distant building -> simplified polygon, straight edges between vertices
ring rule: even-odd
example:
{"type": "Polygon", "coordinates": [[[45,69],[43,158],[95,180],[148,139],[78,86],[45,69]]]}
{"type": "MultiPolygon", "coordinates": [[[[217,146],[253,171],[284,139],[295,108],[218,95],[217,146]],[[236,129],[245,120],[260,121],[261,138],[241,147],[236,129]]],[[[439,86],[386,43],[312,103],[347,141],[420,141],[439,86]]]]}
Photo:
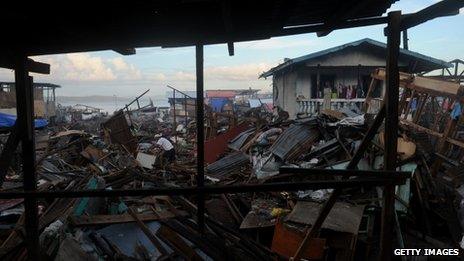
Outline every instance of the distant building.
{"type": "MultiPolygon", "coordinates": [[[[319,111],[326,96],[331,98],[331,108],[335,109],[345,106],[360,106],[363,102],[371,80],[370,75],[377,67],[385,67],[386,48],[387,44],[367,38],[292,59],[285,59],[285,62],[260,75],[261,78],[273,77],[273,96],[274,104],[289,112],[290,117],[294,118],[300,115],[306,115],[319,111]]],[[[423,73],[442,68],[453,67],[450,63],[405,49],[400,49],[399,63],[400,71],[411,73],[423,73]]],[[[383,86],[373,86],[378,97],[383,90],[383,86]]]]}
{"type": "MultiPolygon", "coordinates": [[[[48,83],[33,83],[34,91],[34,116],[37,118],[42,118],[51,119],[56,116],[56,102],[55,89],[62,87],[59,85],[48,83]]],[[[0,112],[9,114],[16,115],[16,101],[15,82],[0,82],[0,112]]]]}
{"type": "Polygon", "coordinates": [[[211,107],[213,111],[218,112],[229,112],[234,111],[234,106],[245,106],[249,107],[249,99],[255,98],[260,90],[258,89],[254,89],[249,88],[249,89],[222,90],[206,90],[206,103],[211,107]]]}
{"type": "Polygon", "coordinates": [[[186,123],[190,119],[196,118],[196,91],[181,91],[183,92],[177,91],[167,91],[166,96],[170,105],[169,113],[173,118],[174,116],[178,118],[178,120],[183,119],[186,123]]]}

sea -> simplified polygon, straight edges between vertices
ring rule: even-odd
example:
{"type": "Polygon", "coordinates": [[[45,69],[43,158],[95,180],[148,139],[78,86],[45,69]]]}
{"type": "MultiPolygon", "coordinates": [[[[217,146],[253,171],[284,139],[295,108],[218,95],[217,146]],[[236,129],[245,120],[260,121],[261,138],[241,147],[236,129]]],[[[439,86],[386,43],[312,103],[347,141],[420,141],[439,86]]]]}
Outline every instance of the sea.
{"type": "MultiPolygon", "coordinates": [[[[79,101],[71,100],[73,101],[65,100],[58,100],[56,104],[60,104],[63,106],[73,106],[77,104],[81,104],[101,109],[109,114],[110,114],[125,107],[130,101],[129,99],[126,103],[126,100],[120,101],[110,101],[106,100],[98,101],[90,100],[92,101],[79,101]]],[[[169,107],[168,98],[164,99],[151,99],[153,103],[153,106],[158,107],[169,107]]],[[[141,99],[139,102],[141,107],[151,104],[149,99],[141,99]]],[[[133,109],[137,109],[137,104],[133,103],[129,108],[133,109]]]]}

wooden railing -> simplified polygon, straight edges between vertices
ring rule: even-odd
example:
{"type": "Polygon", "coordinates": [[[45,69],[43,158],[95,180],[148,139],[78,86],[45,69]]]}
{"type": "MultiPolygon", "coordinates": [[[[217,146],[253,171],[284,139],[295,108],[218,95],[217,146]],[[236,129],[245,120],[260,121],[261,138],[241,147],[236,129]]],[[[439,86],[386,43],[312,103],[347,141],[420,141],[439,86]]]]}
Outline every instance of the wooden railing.
{"type": "MultiPolygon", "coordinates": [[[[306,100],[297,100],[298,105],[297,109],[298,109],[297,113],[309,115],[319,113],[323,108],[323,103],[324,99],[310,99],[306,100]]],[[[330,106],[332,110],[337,110],[346,107],[350,108],[353,106],[355,106],[362,110],[363,105],[365,101],[365,98],[356,98],[354,99],[331,99],[330,106]]]]}

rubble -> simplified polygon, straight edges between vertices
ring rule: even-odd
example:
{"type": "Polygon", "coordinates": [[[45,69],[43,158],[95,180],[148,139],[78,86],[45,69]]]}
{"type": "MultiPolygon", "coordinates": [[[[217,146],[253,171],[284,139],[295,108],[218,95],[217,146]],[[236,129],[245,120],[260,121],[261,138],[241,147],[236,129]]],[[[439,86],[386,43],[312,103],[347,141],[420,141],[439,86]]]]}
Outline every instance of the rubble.
{"type": "MultiPolygon", "coordinates": [[[[228,256],[235,260],[271,260],[294,257],[298,251],[301,257],[317,260],[372,260],[378,251],[375,242],[379,236],[380,215],[382,208],[380,187],[364,186],[360,188],[262,192],[210,195],[206,199],[206,230],[201,233],[196,222],[196,196],[160,196],[100,198],[60,198],[52,200],[40,199],[40,242],[45,259],[66,260],[90,259],[95,260],[141,260],[170,259],[193,260],[208,259],[221,260],[228,256]],[[306,236],[315,225],[326,201],[336,194],[340,194],[315,236],[306,236]]],[[[269,117],[268,111],[252,108],[237,119],[238,123],[225,129],[217,127],[205,144],[206,178],[207,185],[265,184],[270,182],[351,181],[346,177],[324,175],[322,170],[343,170],[355,167],[361,171],[381,171],[384,145],[382,128],[374,133],[374,138],[368,144],[368,150],[359,156],[357,152],[368,133],[375,115],[346,109],[338,111],[326,110],[306,118],[289,120],[282,111],[278,111],[276,117],[269,117]],[[306,169],[316,169],[321,173],[309,174],[306,169]]],[[[129,112],[121,110],[110,117],[101,119],[100,129],[93,133],[77,129],[69,129],[67,124],[37,131],[38,177],[38,190],[98,190],[190,187],[196,185],[195,151],[195,134],[191,125],[174,125],[164,116],[141,112],[129,116],[129,112]],[[162,152],[154,146],[156,140],[155,135],[164,132],[174,145],[177,157],[172,163],[162,163],[162,152]]],[[[407,247],[420,245],[447,248],[461,247],[462,237],[464,196],[461,177],[462,151],[455,148],[458,139],[447,140],[454,145],[451,150],[436,155],[435,147],[443,148],[440,142],[432,139],[429,132],[412,131],[409,124],[403,124],[398,137],[398,170],[408,173],[409,178],[396,188],[396,244],[407,247]],[[432,169],[438,159],[443,164],[432,169]]],[[[24,203],[22,199],[0,200],[0,255],[3,260],[23,259],[26,251],[23,242],[24,203]]],[[[16,191],[22,188],[22,165],[12,156],[13,164],[4,177],[1,191],[16,191]]],[[[443,128],[450,115],[446,115],[434,124],[443,128]]],[[[416,122],[430,121],[417,116],[416,122]]]]}

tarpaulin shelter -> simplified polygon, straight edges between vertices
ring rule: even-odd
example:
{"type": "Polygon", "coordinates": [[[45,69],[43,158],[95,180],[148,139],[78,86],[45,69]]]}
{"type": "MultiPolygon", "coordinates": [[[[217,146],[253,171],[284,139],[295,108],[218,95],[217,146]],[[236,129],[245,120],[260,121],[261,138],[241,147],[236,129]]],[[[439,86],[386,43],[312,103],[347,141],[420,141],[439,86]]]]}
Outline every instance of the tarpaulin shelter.
{"type": "MultiPolygon", "coordinates": [[[[9,114],[4,113],[0,113],[0,128],[9,128],[14,126],[17,118],[17,116],[9,114]]],[[[48,121],[45,119],[35,119],[34,122],[35,128],[42,128],[48,125],[48,121]]]]}

